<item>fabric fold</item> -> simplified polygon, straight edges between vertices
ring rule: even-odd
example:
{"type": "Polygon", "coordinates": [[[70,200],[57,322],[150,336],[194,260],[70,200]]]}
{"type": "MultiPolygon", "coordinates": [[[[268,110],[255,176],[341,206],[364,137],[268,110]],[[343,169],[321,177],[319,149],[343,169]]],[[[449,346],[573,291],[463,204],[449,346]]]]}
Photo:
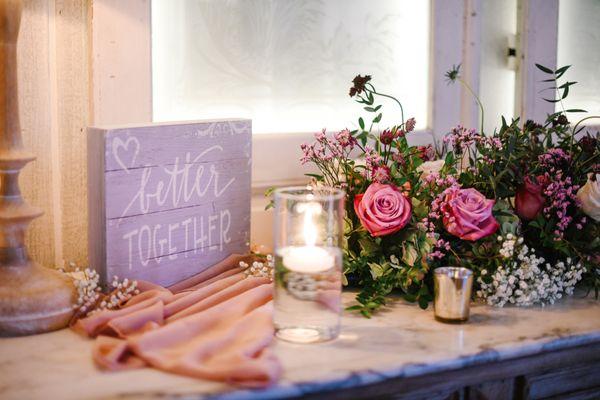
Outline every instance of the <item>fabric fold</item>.
{"type": "Polygon", "coordinates": [[[102,311],[77,321],[73,327],[77,331],[88,336],[97,338],[93,348],[93,359],[100,368],[115,371],[150,366],[164,371],[198,378],[224,381],[250,387],[266,386],[278,380],[281,373],[281,365],[269,347],[273,340],[272,307],[272,285],[267,278],[246,278],[238,266],[240,261],[253,262],[249,256],[233,255],[205,271],[167,289],[141,281],[138,287],[143,291],[128,301],[122,309],[102,311]]]}

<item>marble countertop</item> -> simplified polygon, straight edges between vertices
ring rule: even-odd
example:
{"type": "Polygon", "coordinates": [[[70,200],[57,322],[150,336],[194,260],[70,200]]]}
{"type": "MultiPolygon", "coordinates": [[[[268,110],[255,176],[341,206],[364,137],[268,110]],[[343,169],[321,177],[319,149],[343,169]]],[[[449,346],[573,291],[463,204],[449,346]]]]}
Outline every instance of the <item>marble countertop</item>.
{"type": "MultiPolygon", "coordinates": [[[[473,306],[470,323],[462,325],[449,325],[434,321],[432,309],[422,311],[417,306],[400,301],[371,319],[345,313],[342,323],[342,334],[337,340],[320,344],[298,345],[277,341],[274,348],[282,361],[285,371],[282,382],[264,391],[241,390],[222,384],[172,375],[150,369],[110,373],[97,370],[91,359],[91,340],[83,338],[68,330],[23,338],[0,338],[0,399],[128,399],[147,398],[269,399],[290,397],[321,390],[350,387],[380,381],[390,377],[408,377],[454,369],[600,341],[600,302],[589,298],[573,297],[549,307],[518,308],[510,307],[498,309],[480,305],[473,306]]],[[[350,304],[353,298],[352,293],[344,293],[345,304],[350,304]]]]}

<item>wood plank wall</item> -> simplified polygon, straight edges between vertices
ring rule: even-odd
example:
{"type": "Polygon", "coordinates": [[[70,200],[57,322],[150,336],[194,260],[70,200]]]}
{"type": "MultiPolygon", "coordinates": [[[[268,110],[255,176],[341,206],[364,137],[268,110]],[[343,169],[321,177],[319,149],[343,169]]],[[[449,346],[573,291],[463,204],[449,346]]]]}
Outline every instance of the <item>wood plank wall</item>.
{"type": "Polygon", "coordinates": [[[45,215],[33,222],[28,235],[28,244],[31,255],[37,261],[47,266],[60,265],[64,260],[77,262],[80,266],[87,263],[87,249],[86,143],[84,133],[90,117],[90,92],[89,41],[90,0],[25,0],[18,50],[20,115],[25,144],[39,158],[24,169],[21,179],[21,188],[27,201],[44,209],[45,215]]]}

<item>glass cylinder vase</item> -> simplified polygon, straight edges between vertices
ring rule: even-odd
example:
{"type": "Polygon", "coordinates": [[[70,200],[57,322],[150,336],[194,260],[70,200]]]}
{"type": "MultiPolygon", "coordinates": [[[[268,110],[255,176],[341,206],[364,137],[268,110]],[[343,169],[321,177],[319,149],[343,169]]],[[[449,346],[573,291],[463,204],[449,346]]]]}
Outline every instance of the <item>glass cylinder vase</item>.
{"type": "Polygon", "coordinates": [[[311,186],[283,188],[275,191],[275,238],[274,321],[277,337],[284,340],[299,343],[319,342],[336,338],[340,330],[342,259],[343,227],[345,192],[339,189],[311,186]]]}

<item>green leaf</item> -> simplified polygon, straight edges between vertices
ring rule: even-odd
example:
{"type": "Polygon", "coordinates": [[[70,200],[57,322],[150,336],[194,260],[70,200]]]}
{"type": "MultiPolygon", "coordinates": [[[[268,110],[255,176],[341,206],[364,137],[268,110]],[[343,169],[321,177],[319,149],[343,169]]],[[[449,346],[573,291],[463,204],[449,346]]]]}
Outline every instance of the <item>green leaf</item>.
{"type": "Polygon", "coordinates": [[[551,69],[536,63],[535,66],[542,71],[549,74],[554,74],[554,73],[551,69]]]}
{"type": "Polygon", "coordinates": [[[365,126],[364,121],[362,117],[360,117],[358,121],[359,123],[360,128],[363,130],[364,130],[365,126]]]}
{"type": "Polygon", "coordinates": [[[582,109],[568,109],[566,110],[565,111],[565,112],[574,113],[587,113],[587,111],[582,109]]]}
{"type": "Polygon", "coordinates": [[[373,123],[379,123],[381,121],[382,117],[382,113],[380,113],[373,119],[373,123]]]}
{"type": "Polygon", "coordinates": [[[270,187],[265,190],[264,196],[267,197],[271,196],[276,189],[276,187],[272,186],[274,187],[270,187]]]}
{"type": "Polygon", "coordinates": [[[568,65],[560,68],[555,71],[556,77],[556,79],[559,79],[571,66],[572,65],[568,65]]]}
{"type": "Polygon", "coordinates": [[[363,253],[367,255],[368,255],[379,250],[379,245],[368,238],[362,238],[358,240],[358,241],[361,248],[363,253]]]}
{"type": "Polygon", "coordinates": [[[368,263],[370,270],[371,275],[374,280],[378,279],[380,277],[385,273],[384,268],[380,265],[376,263],[368,263]]]}
{"type": "Polygon", "coordinates": [[[569,94],[569,87],[578,82],[568,82],[563,85],[562,85],[559,87],[564,88],[562,97],[563,99],[566,98],[569,94]]]}
{"type": "Polygon", "coordinates": [[[415,263],[418,257],[418,253],[416,249],[411,245],[407,245],[404,249],[402,260],[404,263],[412,267],[415,263]]]}
{"type": "Polygon", "coordinates": [[[417,300],[417,296],[414,294],[405,293],[404,296],[403,296],[406,301],[413,303],[417,300]]]}
{"type": "Polygon", "coordinates": [[[450,166],[454,165],[454,153],[450,152],[449,151],[445,158],[445,162],[444,166],[450,166]]]}

